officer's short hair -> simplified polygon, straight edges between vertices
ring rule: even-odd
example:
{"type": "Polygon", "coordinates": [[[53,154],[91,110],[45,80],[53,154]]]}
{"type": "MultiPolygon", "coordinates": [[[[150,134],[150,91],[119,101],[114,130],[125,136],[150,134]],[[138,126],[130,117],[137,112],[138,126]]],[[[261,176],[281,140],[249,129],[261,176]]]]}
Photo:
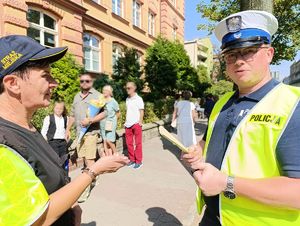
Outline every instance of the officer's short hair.
{"type": "MultiPolygon", "coordinates": [[[[15,75],[23,79],[25,78],[29,71],[35,68],[44,68],[49,66],[51,62],[46,58],[47,59],[36,61],[28,61],[28,62],[23,64],[15,70],[14,71],[9,74],[11,74],[15,75]]],[[[4,77],[1,77],[0,80],[0,93],[1,95],[4,91],[4,86],[3,81],[4,77]]]]}

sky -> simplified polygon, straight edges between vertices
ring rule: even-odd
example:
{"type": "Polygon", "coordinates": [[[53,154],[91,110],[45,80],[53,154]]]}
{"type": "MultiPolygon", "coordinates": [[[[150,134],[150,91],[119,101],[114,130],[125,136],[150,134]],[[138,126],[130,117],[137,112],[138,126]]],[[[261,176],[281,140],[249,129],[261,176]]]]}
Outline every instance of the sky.
{"type": "MultiPolygon", "coordinates": [[[[201,14],[196,11],[196,7],[200,0],[189,0],[185,1],[185,39],[186,41],[193,40],[193,39],[206,37],[208,34],[208,32],[200,30],[197,30],[197,25],[200,24],[206,24],[207,20],[201,17],[201,14]]],[[[294,60],[295,61],[283,61],[278,65],[272,65],[271,67],[271,71],[279,71],[281,75],[281,80],[290,74],[290,65],[294,62],[300,60],[300,50],[297,55],[294,60]]],[[[220,47],[220,43],[213,34],[209,36],[212,40],[213,44],[216,48],[220,47]]],[[[208,0],[205,1],[208,2],[208,0]]]]}

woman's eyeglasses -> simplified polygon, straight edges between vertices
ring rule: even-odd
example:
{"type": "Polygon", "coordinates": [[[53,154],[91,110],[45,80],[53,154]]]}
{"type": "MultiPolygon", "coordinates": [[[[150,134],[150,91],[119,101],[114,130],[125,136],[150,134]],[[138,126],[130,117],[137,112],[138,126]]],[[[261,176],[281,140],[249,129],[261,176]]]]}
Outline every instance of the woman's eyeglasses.
{"type": "Polygon", "coordinates": [[[228,64],[230,64],[235,63],[239,56],[241,56],[243,60],[247,62],[252,61],[254,56],[260,49],[265,48],[270,48],[268,47],[251,47],[247,48],[241,49],[237,51],[230,51],[222,55],[223,60],[228,64]]]}

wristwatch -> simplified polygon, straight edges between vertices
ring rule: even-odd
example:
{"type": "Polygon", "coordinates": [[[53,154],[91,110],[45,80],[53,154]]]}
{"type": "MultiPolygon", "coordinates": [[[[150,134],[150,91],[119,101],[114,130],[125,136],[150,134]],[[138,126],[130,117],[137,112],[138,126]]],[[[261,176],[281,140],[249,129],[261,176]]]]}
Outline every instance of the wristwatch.
{"type": "Polygon", "coordinates": [[[230,176],[228,176],[227,180],[227,184],[225,189],[223,193],[225,197],[230,199],[234,199],[236,198],[236,194],[234,190],[234,177],[230,176]]]}

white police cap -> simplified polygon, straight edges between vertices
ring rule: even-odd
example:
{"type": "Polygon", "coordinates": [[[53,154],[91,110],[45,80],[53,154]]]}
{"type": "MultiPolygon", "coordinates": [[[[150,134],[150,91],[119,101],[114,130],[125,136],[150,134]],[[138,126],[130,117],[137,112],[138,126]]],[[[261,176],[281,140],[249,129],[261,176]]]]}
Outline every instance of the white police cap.
{"type": "Polygon", "coordinates": [[[264,11],[252,10],[248,10],[233,14],[229,16],[224,19],[216,26],[215,30],[215,34],[218,40],[222,42],[222,47],[221,45],[222,53],[232,49],[259,45],[264,44],[271,44],[271,36],[277,32],[278,26],[278,22],[276,18],[270,13],[264,11]]]}

